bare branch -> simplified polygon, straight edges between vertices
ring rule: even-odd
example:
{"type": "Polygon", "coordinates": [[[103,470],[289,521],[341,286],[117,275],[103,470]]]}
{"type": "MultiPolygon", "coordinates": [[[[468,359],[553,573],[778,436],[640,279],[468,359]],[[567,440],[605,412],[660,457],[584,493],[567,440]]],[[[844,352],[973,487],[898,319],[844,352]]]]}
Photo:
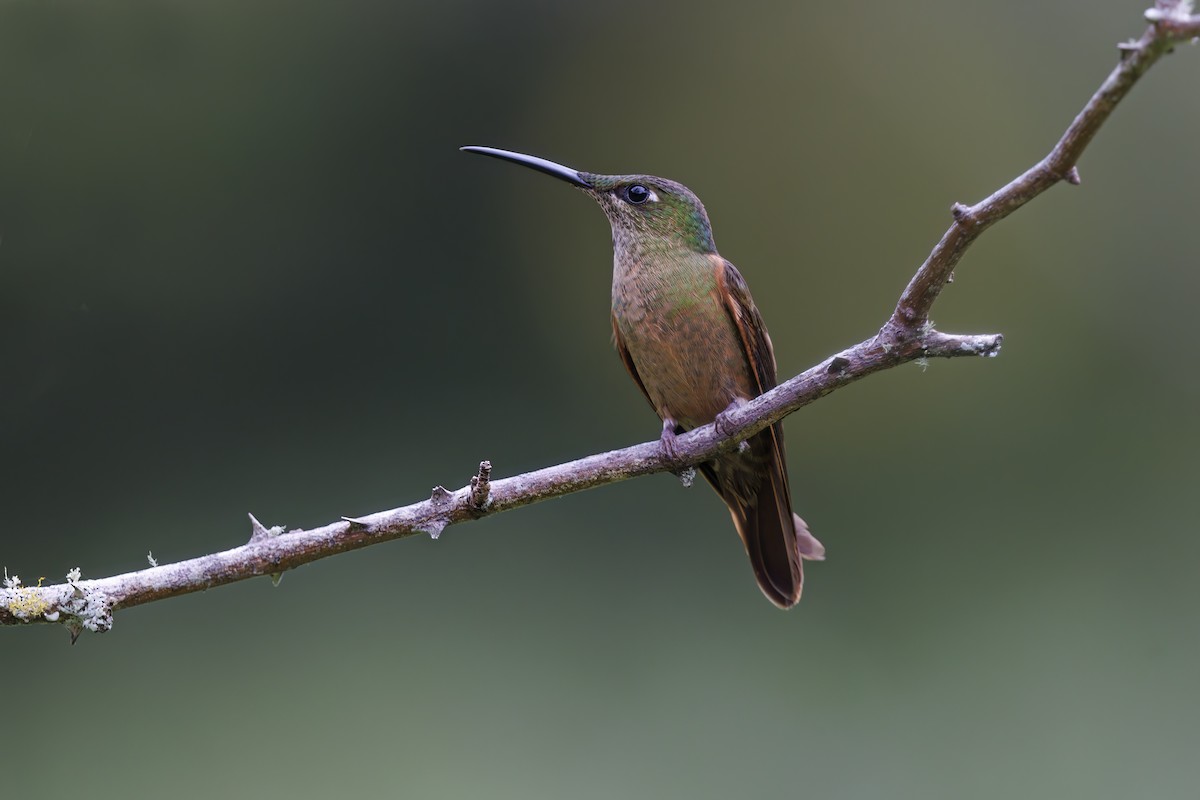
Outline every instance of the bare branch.
{"type": "Polygon", "coordinates": [[[809,369],[753,401],[726,413],[723,436],[712,423],[677,437],[677,459],[668,459],[657,440],[498,480],[491,479],[490,464],[485,461],[467,486],[452,492],[436,486],[427,500],[395,509],[342,520],[311,530],[266,528],[251,515],[252,536],[247,544],[230,550],[102,579],[49,586],[0,590],[0,624],[68,621],[84,629],[102,631],[111,626],[113,611],[258,576],[273,575],[328,556],[385,541],[425,533],[437,538],[446,526],[488,516],[560,496],[648,474],[673,471],[706,461],[792,412],[834,390],[877,371],[926,357],[996,356],[1003,338],[999,335],[951,335],[930,330],[895,347],[883,347],[871,338],[809,369]],[[481,475],[487,475],[489,501],[482,509],[477,503],[481,475]]]}
{"type": "Polygon", "coordinates": [[[710,424],[677,437],[674,458],[668,457],[657,440],[494,481],[491,463],[485,460],[465,487],[452,492],[438,485],[427,500],[392,510],[343,519],[313,530],[268,528],[251,516],[251,537],[244,546],[180,562],[96,580],[81,580],[74,569],[62,585],[23,587],[15,576],[0,589],[0,624],[55,622],[65,624],[75,638],[82,630],[105,631],[111,627],[113,611],[258,576],[277,578],[285,571],[334,554],[420,533],[437,538],[448,525],[477,519],[575,492],[657,472],[684,474],[691,467],[737,447],[739,443],[798,409],[843,386],[878,371],[921,359],[998,355],[1002,335],[961,335],[938,332],[929,320],[929,312],[967,248],[983,231],[1059,181],[1079,184],[1076,162],[1111,112],[1142,74],[1176,43],[1200,36],[1200,17],[1191,15],[1189,0],[1160,0],[1145,14],[1152,24],[1140,39],[1121,45],[1121,60],[1047,156],[1009,184],[973,206],[954,204],[954,221],[904,290],[890,319],[876,335],[821,362],[752,401],[722,414],[720,429],[710,424]]]}
{"type": "Polygon", "coordinates": [[[1081,179],[1076,165],[1084,150],[1115,108],[1142,75],[1178,42],[1200,36],[1200,16],[1190,16],[1191,1],[1160,1],[1145,14],[1151,25],[1140,39],[1120,45],[1121,60],[1080,112],[1048,155],[1004,187],[971,207],[956,203],[952,209],[954,221],[914,276],[901,296],[888,326],[902,327],[920,324],[927,320],[932,306],[951,276],[966,249],[984,231],[1060,181],[1078,185],[1081,179]]]}

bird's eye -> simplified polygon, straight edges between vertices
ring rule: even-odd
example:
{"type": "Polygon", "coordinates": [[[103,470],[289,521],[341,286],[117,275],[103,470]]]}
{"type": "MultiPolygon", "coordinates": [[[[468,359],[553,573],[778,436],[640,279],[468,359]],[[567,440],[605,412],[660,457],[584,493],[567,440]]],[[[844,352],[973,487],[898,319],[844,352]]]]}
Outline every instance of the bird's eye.
{"type": "Polygon", "coordinates": [[[641,184],[632,184],[624,192],[626,200],[633,204],[644,204],[651,194],[650,190],[645,186],[641,184]]]}

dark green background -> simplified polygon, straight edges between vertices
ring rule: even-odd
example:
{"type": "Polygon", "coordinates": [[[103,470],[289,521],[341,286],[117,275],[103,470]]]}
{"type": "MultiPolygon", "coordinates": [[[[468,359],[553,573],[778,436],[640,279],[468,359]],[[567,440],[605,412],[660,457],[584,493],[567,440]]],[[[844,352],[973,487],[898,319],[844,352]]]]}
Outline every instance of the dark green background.
{"type": "MultiPolygon", "coordinates": [[[[587,198],[546,177],[456,152],[467,142],[522,149],[592,171],[648,171],[685,181],[706,201],[722,252],[742,268],[768,321],[785,376],[873,333],[948,221],[951,202],[978,200],[1042,156],[1116,61],[1116,41],[1141,32],[1143,2],[833,3],[132,2],[25,1],[0,4],[0,562],[24,578],[100,577],[242,544],[251,510],[266,523],[305,527],[419,500],[437,483],[460,487],[484,457],[501,476],[656,437],[658,426],[608,344],[609,230],[587,198]]],[[[55,627],[0,631],[0,781],[11,796],[210,796],[1014,798],[1193,798],[1200,778],[1198,635],[1196,244],[1200,53],[1186,46],[1151,71],[1082,160],[1083,187],[1058,187],[987,234],[969,253],[933,315],[945,330],[1006,333],[1002,358],[905,367],[862,381],[787,420],[796,505],[830,549],[829,562],[810,568],[803,604],[782,614],[760,597],[727,515],[711,492],[656,475],[421,538],[374,547],[290,572],[277,590],[265,578],[120,613],[113,632],[69,644],[55,627]]]]}

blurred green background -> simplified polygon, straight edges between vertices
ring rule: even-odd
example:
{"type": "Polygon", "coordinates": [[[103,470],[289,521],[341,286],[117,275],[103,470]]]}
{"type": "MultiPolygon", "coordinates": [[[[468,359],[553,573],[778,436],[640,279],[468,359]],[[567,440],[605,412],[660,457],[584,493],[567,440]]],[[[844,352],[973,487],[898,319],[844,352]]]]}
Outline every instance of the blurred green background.
{"type": "MultiPolygon", "coordinates": [[[[768,322],[786,376],[872,333],[949,220],[950,203],[980,199],[1043,155],[1115,62],[1117,41],[1141,33],[1143,2],[803,3],[201,2],[19,1],[0,4],[0,501],[4,522],[0,562],[25,579],[104,576],[239,545],[248,537],[247,510],[269,524],[305,527],[423,499],[432,485],[462,486],[483,457],[501,476],[656,437],[658,424],[610,349],[608,224],[587,198],[544,176],[456,152],[467,142],[519,149],[597,172],[647,171],[685,181],[706,201],[721,251],[744,271],[768,322]]],[[[944,330],[1006,333],[1002,358],[908,366],[859,382],[787,420],[796,506],[829,547],[830,560],[810,568],[803,604],[782,614],[762,598],[716,495],[659,475],[338,558],[288,573],[277,590],[265,578],[119,613],[113,632],[70,646],[62,628],[0,630],[5,717],[0,773],[12,796],[60,795],[70,785],[103,796],[681,797],[1196,797],[1200,739],[1195,328],[1200,52],[1184,47],[1149,73],[1081,161],[1082,188],[1058,187],[987,234],[968,255],[934,313],[944,330]]]]}

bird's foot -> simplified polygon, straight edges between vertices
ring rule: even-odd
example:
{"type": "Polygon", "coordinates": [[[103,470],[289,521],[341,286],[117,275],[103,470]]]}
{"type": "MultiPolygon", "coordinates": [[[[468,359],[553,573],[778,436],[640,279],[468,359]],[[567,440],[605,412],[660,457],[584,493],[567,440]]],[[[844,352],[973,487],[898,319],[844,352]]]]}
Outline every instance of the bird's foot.
{"type": "Polygon", "coordinates": [[[678,449],[676,441],[677,437],[676,430],[677,424],[672,418],[665,418],[663,422],[660,444],[664,454],[669,461],[676,463],[679,459],[678,449]]]}
{"type": "Polygon", "coordinates": [[[742,398],[736,398],[726,409],[718,414],[714,420],[714,428],[718,435],[724,438],[730,436],[734,431],[736,426],[729,420],[729,414],[737,410],[746,405],[748,401],[742,398]]]}

